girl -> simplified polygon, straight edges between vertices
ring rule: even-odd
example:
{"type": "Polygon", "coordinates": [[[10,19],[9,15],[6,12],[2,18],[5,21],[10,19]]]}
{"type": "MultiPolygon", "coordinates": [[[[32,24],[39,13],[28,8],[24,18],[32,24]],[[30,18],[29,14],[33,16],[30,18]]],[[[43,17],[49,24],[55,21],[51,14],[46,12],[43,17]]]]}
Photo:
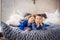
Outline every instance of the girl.
{"type": "Polygon", "coordinates": [[[17,26],[22,30],[25,31],[25,30],[28,31],[32,30],[33,25],[31,24],[34,24],[35,20],[35,15],[29,15],[28,20],[27,19],[19,23],[21,24],[17,26]]]}

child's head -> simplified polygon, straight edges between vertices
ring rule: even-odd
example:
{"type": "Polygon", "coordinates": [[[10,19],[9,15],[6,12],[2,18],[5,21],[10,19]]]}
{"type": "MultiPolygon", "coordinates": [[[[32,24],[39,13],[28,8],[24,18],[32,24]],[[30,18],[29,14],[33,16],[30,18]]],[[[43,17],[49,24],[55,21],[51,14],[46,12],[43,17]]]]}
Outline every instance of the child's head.
{"type": "Polygon", "coordinates": [[[44,14],[36,14],[36,17],[35,22],[38,23],[43,23],[43,21],[44,19],[42,18],[46,18],[46,15],[44,14]]]}
{"type": "Polygon", "coordinates": [[[31,23],[35,22],[35,15],[31,15],[28,17],[28,21],[31,23]]]}
{"type": "Polygon", "coordinates": [[[37,14],[36,17],[35,22],[38,23],[43,23],[43,17],[39,14],[37,14]]]}

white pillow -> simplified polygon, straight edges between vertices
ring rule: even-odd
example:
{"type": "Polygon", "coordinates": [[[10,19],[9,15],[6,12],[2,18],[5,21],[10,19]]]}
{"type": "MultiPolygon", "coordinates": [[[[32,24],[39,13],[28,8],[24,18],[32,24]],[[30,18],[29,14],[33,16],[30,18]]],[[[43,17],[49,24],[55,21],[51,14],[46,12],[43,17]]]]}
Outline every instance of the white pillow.
{"type": "Polygon", "coordinates": [[[15,25],[19,25],[19,23],[21,20],[21,19],[20,15],[16,14],[15,14],[11,16],[10,16],[9,20],[6,22],[9,26],[9,24],[15,25]]]}
{"type": "Polygon", "coordinates": [[[56,12],[52,13],[50,13],[46,12],[47,18],[44,22],[47,23],[59,24],[60,24],[60,15],[57,9],[56,12]]]}

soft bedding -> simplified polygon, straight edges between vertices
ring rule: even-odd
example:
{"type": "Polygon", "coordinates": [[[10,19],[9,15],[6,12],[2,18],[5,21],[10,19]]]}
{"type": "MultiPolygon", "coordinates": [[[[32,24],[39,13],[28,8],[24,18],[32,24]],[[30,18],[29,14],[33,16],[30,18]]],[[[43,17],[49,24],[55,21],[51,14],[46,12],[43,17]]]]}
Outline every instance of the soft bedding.
{"type": "Polygon", "coordinates": [[[53,25],[46,27],[46,30],[33,30],[29,32],[23,31],[21,30],[17,27],[12,27],[8,25],[3,22],[1,22],[2,31],[3,37],[4,35],[5,40],[60,40],[60,25],[53,25]]]}

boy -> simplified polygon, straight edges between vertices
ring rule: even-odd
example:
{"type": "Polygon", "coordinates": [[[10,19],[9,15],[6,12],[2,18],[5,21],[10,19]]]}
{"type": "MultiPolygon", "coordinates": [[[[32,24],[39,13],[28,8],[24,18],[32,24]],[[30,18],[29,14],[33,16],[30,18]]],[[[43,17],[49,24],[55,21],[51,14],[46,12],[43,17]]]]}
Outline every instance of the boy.
{"type": "Polygon", "coordinates": [[[40,29],[44,30],[45,28],[46,27],[50,25],[48,25],[43,23],[44,19],[42,18],[46,18],[46,15],[44,14],[36,14],[35,25],[36,30],[40,30],[40,29]]]}

